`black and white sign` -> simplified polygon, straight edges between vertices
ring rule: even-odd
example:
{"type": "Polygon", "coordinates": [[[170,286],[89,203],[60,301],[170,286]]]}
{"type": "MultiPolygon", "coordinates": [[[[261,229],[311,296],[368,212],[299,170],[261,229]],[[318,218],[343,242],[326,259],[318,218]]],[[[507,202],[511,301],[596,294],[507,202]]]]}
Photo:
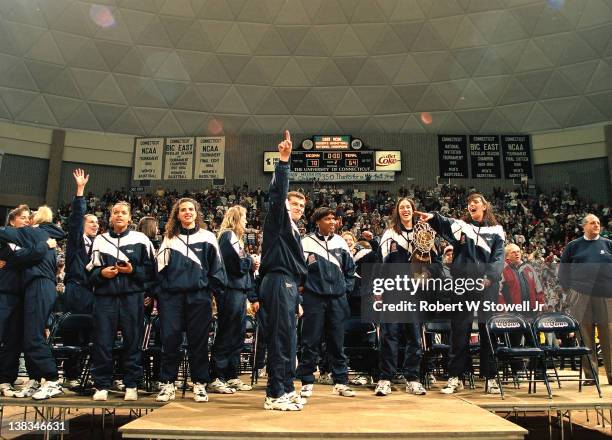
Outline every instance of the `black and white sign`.
{"type": "Polygon", "coordinates": [[[225,137],[198,137],[196,140],[196,154],[195,179],[224,179],[224,173],[225,139],[225,137]]]}
{"type": "Polygon", "coordinates": [[[529,135],[501,135],[501,141],[503,156],[505,179],[519,179],[524,177],[533,178],[532,169],[531,146],[531,140],[529,135]]]}
{"type": "Polygon", "coordinates": [[[439,162],[440,177],[449,178],[468,178],[467,144],[467,140],[466,136],[460,135],[438,135],[439,162]]]}
{"type": "Polygon", "coordinates": [[[173,179],[192,179],[193,177],[194,138],[187,138],[179,137],[177,138],[167,138],[165,148],[165,156],[164,179],[168,180],[173,179]]]}
{"type": "Polygon", "coordinates": [[[483,136],[477,135],[475,136],[469,136],[469,149],[471,161],[471,174],[472,178],[492,178],[501,179],[500,150],[499,136],[495,135],[483,136]]]}
{"type": "Polygon", "coordinates": [[[164,143],[164,138],[137,138],[135,144],[134,161],[133,176],[133,180],[159,180],[162,176],[162,163],[164,143]]]}

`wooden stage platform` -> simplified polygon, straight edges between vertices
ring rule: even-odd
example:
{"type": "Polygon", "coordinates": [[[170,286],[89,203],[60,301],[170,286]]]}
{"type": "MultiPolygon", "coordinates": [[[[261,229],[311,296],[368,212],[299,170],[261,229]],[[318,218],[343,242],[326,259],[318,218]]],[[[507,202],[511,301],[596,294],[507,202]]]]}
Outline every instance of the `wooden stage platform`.
{"type": "Polygon", "coordinates": [[[528,431],[503,417],[512,418],[512,414],[548,413],[550,422],[552,414],[563,430],[563,418],[571,419],[571,411],[592,411],[611,434],[609,419],[612,414],[612,386],[602,386],[603,398],[598,397],[594,387],[586,387],[578,394],[576,383],[564,385],[562,390],[553,385],[553,399],[548,399],[544,388],[538,388],[538,394],[528,395],[526,384],[517,390],[507,387],[507,397],[503,401],[499,396],[483,394],[482,382],[477,382],[477,390],[466,390],[451,396],[439,394],[440,382],[425,396],[407,395],[400,386],[392,395],[385,397],[374,396],[372,388],[357,387],[358,395],[352,399],[333,395],[329,385],[315,385],[315,394],[301,412],[284,413],[262,409],[265,391],[262,383],[252,391],[229,395],[210,394],[210,403],[194,403],[189,392],[185,398],[166,404],[156,402],[153,395],[143,396],[136,402],[124,402],[120,394],[111,394],[107,402],[93,402],[89,396],[77,396],[70,393],[47,401],[35,401],[31,399],[0,398],[0,408],[6,413],[7,407],[13,407],[12,414],[19,407],[32,407],[42,420],[64,420],[70,409],[78,409],[113,417],[107,421],[114,424],[115,413],[133,416],[137,418],[118,429],[124,438],[214,439],[281,438],[370,439],[374,437],[416,439],[523,439],[528,431]]]}

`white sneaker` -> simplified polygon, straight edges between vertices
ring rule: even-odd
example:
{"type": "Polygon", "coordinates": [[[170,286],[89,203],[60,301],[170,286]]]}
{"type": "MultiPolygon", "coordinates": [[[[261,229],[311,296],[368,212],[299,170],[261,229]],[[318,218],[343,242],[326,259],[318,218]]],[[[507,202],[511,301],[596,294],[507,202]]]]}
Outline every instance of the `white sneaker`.
{"type": "Polygon", "coordinates": [[[206,383],[194,383],[193,390],[194,396],[194,400],[197,402],[208,402],[208,397],[206,389],[207,385],[206,383]]]}
{"type": "Polygon", "coordinates": [[[351,385],[361,386],[365,386],[371,383],[371,377],[369,376],[363,375],[359,375],[349,381],[351,385]]]}
{"type": "Polygon", "coordinates": [[[249,391],[253,389],[250,385],[246,384],[239,379],[240,378],[234,378],[236,379],[231,379],[227,381],[227,385],[231,388],[236,390],[237,391],[249,391]]]}
{"type": "Polygon", "coordinates": [[[126,388],[125,390],[124,401],[134,401],[138,400],[138,393],[137,388],[126,388]]]}
{"type": "Polygon", "coordinates": [[[287,394],[285,394],[278,398],[266,397],[264,403],[264,409],[268,410],[291,411],[299,411],[303,408],[301,404],[292,403],[289,399],[287,394]]]}
{"type": "Polygon", "coordinates": [[[416,395],[424,395],[426,394],[426,390],[423,386],[419,381],[409,381],[406,386],[406,392],[409,393],[416,395]]]}
{"type": "Polygon", "coordinates": [[[429,373],[428,378],[428,382],[432,385],[437,383],[437,380],[434,374],[433,373],[429,373]]]}
{"type": "Polygon", "coordinates": [[[212,393],[227,394],[232,394],[236,392],[236,389],[232,388],[228,384],[224,382],[219,379],[215,379],[212,383],[208,384],[208,391],[212,393]]]}
{"type": "Polygon", "coordinates": [[[462,381],[457,377],[450,377],[448,380],[447,384],[440,390],[441,393],[446,394],[452,394],[456,392],[464,389],[464,387],[462,381]]]}
{"type": "Polygon", "coordinates": [[[265,378],[267,377],[267,373],[265,368],[262,368],[258,370],[257,375],[258,378],[265,378]]]}
{"type": "Polygon", "coordinates": [[[311,397],[313,393],[314,385],[312,384],[306,384],[301,387],[300,394],[301,397],[307,397],[305,398],[311,397]]]}
{"type": "Polygon", "coordinates": [[[379,380],[375,390],[375,395],[380,396],[384,396],[388,395],[392,393],[391,384],[392,383],[388,380],[379,380]]]}
{"type": "Polygon", "coordinates": [[[487,382],[487,393],[490,394],[501,394],[501,390],[498,383],[497,383],[496,379],[488,379],[487,382]]]}
{"type": "Polygon", "coordinates": [[[300,396],[300,394],[294,391],[286,394],[287,398],[291,403],[298,404],[303,406],[307,404],[307,399],[300,396]]]}
{"type": "Polygon", "coordinates": [[[337,394],[344,397],[354,397],[357,393],[345,384],[335,384],[333,388],[333,393],[337,394]]]}
{"type": "Polygon", "coordinates": [[[327,373],[327,374],[322,375],[318,378],[317,382],[320,384],[329,385],[333,385],[333,379],[331,373],[327,373]]]}
{"type": "Polygon", "coordinates": [[[156,401],[161,402],[166,402],[170,400],[174,400],[176,396],[176,391],[175,387],[173,383],[165,383],[161,385],[161,389],[156,398],[156,401]]]}
{"type": "Polygon", "coordinates": [[[12,384],[8,383],[3,383],[1,384],[0,385],[0,395],[4,396],[5,397],[15,397],[15,395],[18,391],[14,388],[12,384]]]}
{"type": "Polygon", "coordinates": [[[96,401],[106,401],[108,398],[108,390],[104,389],[99,389],[101,390],[96,390],[96,391],[93,396],[93,400],[96,401]]]}
{"type": "Polygon", "coordinates": [[[32,395],[32,398],[36,400],[43,400],[48,399],[63,393],[62,387],[57,380],[55,381],[45,381],[42,385],[37,392],[32,395]]]}
{"type": "Polygon", "coordinates": [[[30,379],[25,383],[21,389],[14,394],[14,397],[21,398],[27,398],[31,397],[38,391],[40,387],[40,383],[36,380],[30,379]]]}

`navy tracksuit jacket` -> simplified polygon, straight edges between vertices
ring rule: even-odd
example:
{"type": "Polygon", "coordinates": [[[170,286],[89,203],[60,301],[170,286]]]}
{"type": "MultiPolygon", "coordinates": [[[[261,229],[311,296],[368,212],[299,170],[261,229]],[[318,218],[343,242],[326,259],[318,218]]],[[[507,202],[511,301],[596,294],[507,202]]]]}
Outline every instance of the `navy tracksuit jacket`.
{"type": "Polygon", "coordinates": [[[325,337],[326,353],[334,383],[343,384],[348,383],[348,362],[343,350],[345,327],[345,322],[350,316],[347,293],[352,291],[354,284],[355,264],[345,241],[338,234],[325,237],[317,233],[312,233],[301,239],[308,270],[307,278],[304,284],[303,303],[304,314],[302,318],[302,354],[296,374],[304,384],[313,384],[315,379],[313,374],[317,366],[317,359],[322,338],[325,337]]]}
{"type": "Polygon", "coordinates": [[[227,276],[227,286],[223,295],[218,299],[217,306],[218,312],[217,331],[212,352],[211,365],[211,373],[213,378],[218,378],[225,381],[239,377],[240,354],[244,345],[244,337],[246,326],[246,304],[247,294],[253,289],[252,258],[245,253],[243,241],[239,240],[233,231],[228,230],[222,233],[219,239],[219,246],[227,276]]]}
{"type": "Polygon", "coordinates": [[[85,198],[76,196],[72,201],[71,212],[68,225],[69,229],[66,247],[65,283],[64,304],[65,311],[76,313],[80,313],[91,314],[93,306],[93,293],[91,288],[88,283],[89,276],[86,267],[91,258],[91,251],[94,238],[84,237],[84,217],[87,208],[85,198]],[[91,240],[88,253],[85,240],[91,240]]]}
{"type": "Polygon", "coordinates": [[[268,375],[267,396],[275,398],[294,391],[293,378],[295,370],[296,340],[296,311],[299,301],[297,287],[301,284],[308,270],[304,261],[300,237],[297,227],[290,217],[286,202],[289,185],[290,166],[288,162],[279,161],[275,167],[275,171],[269,189],[270,208],[265,220],[262,247],[262,259],[260,273],[262,280],[260,287],[260,296],[266,319],[266,330],[268,349],[267,367],[268,375]]]}
{"type": "Polygon", "coordinates": [[[61,228],[47,222],[36,227],[8,228],[0,228],[0,240],[10,241],[23,248],[35,248],[43,243],[46,247],[44,255],[36,264],[23,268],[22,273],[24,290],[23,321],[23,351],[29,377],[39,381],[43,378],[53,381],[58,379],[57,367],[50,348],[46,343],[45,330],[57,296],[55,288],[56,284],[57,257],[56,250],[48,248],[46,241],[50,238],[62,240],[65,235],[61,228]]]}
{"type": "Polygon", "coordinates": [[[212,292],[216,294],[218,301],[223,301],[224,291],[227,279],[217,240],[212,232],[198,228],[186,229],[181,227],[179,235],[169,239],[165,237],[157,255],[157,263],[160,285],[159,302],[162,342],[162,357],[161,380],[168,383],[176,380],[180,362],[180,346],[183,340],[182,333],[184,328],[187,335],[191,375],[195,383],[206,383],[210,382],[208,351],[209,330],[212,320],[212,292]]]}
{"type": "Polygon", "coordinates": [[[154,280],[155,272],[153,247],[149,239],[140,232],[126,230],[119,234],[111,231],[97,236],[93,244],[90,263],[86,266],[94,295],[93,313],[94,323],[92,361],[92,375],[96,389],[107,389],[112,385],[113,365],[113,349],[116,340],[117,330],[121,330],[123,341],[121,350],[123,378],[126,388],[135,388],[142,377],[142,363],[141,348],[144,319],[143,295],[148,285],[154,280]],[[134,270],[129,274],[119,274],[112,279],[104,278],[101,273],[104,268],[114,265],[119,262],[129,262],[134,270]]]}

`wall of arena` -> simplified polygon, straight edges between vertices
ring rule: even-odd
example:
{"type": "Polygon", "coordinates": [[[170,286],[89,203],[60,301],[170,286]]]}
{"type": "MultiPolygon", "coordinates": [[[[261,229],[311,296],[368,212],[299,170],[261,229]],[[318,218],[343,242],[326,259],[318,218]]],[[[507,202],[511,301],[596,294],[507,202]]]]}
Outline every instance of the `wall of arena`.
{"type": "MultiPolygon", "coordinates": [[[[600,203],[611,203],[608,148],[612,149],[612,139],[606,139],[606,126],[599,125],[532,135],[535,183],[546,191],[568,184],[578,187],[580,194],[600,203]]],[[[48,203],[55,204],[69,201],[73,193],[71,171],[77,167],[83,167],[94,176],[87,188],[98,195],[108,188],[115,190],[132,186],[131,173],[134,139],[130,136],[78,131],[66,131],[60,174],[59,190],[48,203]]],[[[0,206],[11,206],[24,201],[32,205],[40,204],[45,200],[51,147],[52,130],[44,128],[0,122],[0,150],[5,153],[0,174],[0,206]]],[[[437,136],[429,134],[394,134],[361,135],[352,133],[361,138],[371,149],[402,150],[403,169],[392,183],[350,183],[352,187],[370,191],[382,188],[394,191],[404,185],[435,186],[438,172],[437,136]]],[[[226,155],[225,159],[226,187],[248,183],[251,188],[267,187],[271,175],[263,173],[263,151],[275,151],[280,135],[226,136],[226,155]]],[[[210,187],[211,181],[193,181],[151,181],[150,191],[159,188],[183,190],[198,190],[210,187]]],[[[468,179],[454,179],[450,182],[465,186],[473,186],[486,193],[498,186],[509,188],[515,183],[510,180],[468,179]]],[[[298,145],[305,136],[294,134],[294,144],[298,145]]],[[[298,183],[294,186],[308,188],[309,183],[298,183]]],[[[349,184],[336,184],[343,188],[349,184]]]]}

